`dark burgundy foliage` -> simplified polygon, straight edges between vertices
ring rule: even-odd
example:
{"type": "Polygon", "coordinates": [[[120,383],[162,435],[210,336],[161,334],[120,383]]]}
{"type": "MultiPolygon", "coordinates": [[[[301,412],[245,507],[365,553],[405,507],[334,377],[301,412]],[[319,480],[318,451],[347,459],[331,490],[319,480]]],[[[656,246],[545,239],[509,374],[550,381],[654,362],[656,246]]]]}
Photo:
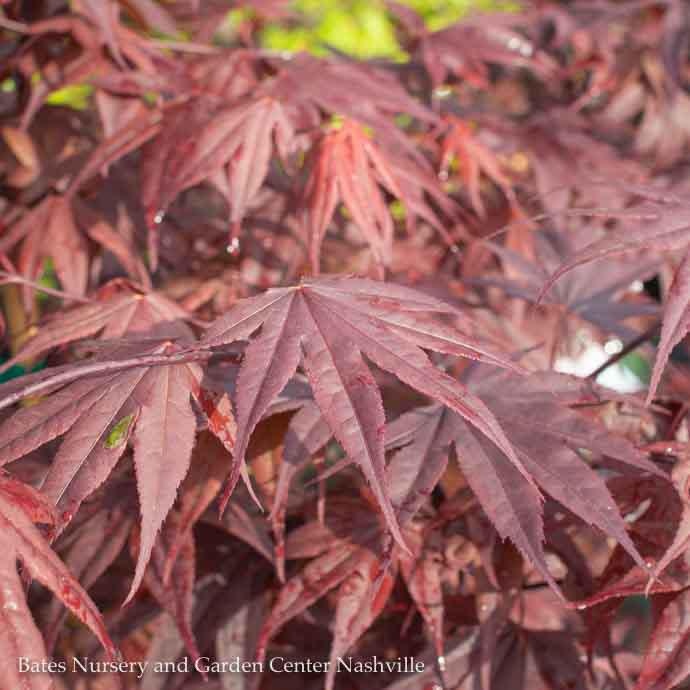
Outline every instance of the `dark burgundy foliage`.
{"type": "Polygon", "coordinates": [[[0,279],[2,356],[0,394],[0,689],[5,690],[361,688],[396,690],[666,690],[690,679],[690,358],[685,338],[690,328],[690,15],[686,0],[536,2],[519,13],[476,16],[434,33],[407,6],[387,3],[408,62],[279,54],[260,48],[259,35],[268,20],[292,20],[290,4],[281,0],[249,1],[235,36],[215,33],[233,3],[141,0],[0,1],[0,279]],[[139,661],[308,659],[333,662],[327,673],[219,673],[212,668],[172,674],[18,673],[17,658],[139,661]],[[426,663],[419,674],[335,672],[338,657],[373,658],[412,657],[426,663]],[[650,362],[648,391],[625,393],[606,387],[605,373],[650,362]],[[57,89],[90,88],[82,109],[54,104],[57,89]],[[576,375],[564,373],[592,346],[609,359],[576,375]]]}

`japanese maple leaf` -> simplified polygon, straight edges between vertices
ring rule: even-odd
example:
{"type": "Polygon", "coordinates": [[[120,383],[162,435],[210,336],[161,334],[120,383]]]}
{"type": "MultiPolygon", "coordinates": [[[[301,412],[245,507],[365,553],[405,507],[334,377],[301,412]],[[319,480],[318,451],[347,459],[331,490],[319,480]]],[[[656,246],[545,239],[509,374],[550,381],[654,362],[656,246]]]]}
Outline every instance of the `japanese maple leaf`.
{"type": "MultiPolygon", "coordinates": [[[[654,575],[657,577],[663,574],[681,556],[687,553],[690,543],[690,501],[688,501],[688,487],[690,483],[690,458],[684,448],[680,453],[671,473],[672,482],[677,496],[665,496],[665,502],[661,507],[671,513],[669,509],[674,503],[673,498],[680,502],[682,512],[679,517],[673,538],[663,554],[656,562],[654,566],[654,575]]],[[[656,531],[647,535],[649,541],[658,547],[665,542],[663,531],[657,527],[656,531]]],[[[646,592],[652,591],[656,580],[650,579],[646,587],[646,592]]],[[[668,529],[673,522],[657,520],[657,524],[661,524],[668,529]]],[[[647,512],[654,513],[649,509],[645,512],[643,524],[646,522],[647,512]]],[[[663,517],[669,518],[668,514],[662,513],[663,517]]],[[[652,506],[658,511],[660,507],[652,506]]]]}
{"type": "Polygon", "coordinates": [[[175,621],[181,636],[190,655],[196,661],[200,655],[192,627],[191,617],[193,601],[192,597],[196,577],[195,552],[195,542],[191,531],[180,532],[180,513],[173,509],[169,514],[153,548],[150,561],[144,575],[144,583],[164,610],[168,612],[175,621]],[[173,539],[176,540],[176,557],[171,567],[167,569],[168,553],[173,539]]]}
{"type": "Polygon", "coordinates": [[[657,620],[646,651],[635,690],[669,690],[676,687],[690,676],[690,656],[689,652],[690,636],[690,620],[689,616],[690,588],[685,588],[674,596],[665,606],[657,620]]]}
{"type": "MultiPolygon", "coordinates": [[[[294,406],[297,411],[291,419],[286,432],[270,518],[272,523],[275,543],[275,560],[277,573],[282,582],[285,578],[284,564],[285,556],[285,521],[287,510],[289,489],[298,472],[305,468],[315,454],[324,448],[333,435],[330,426],[318,406],[298,380],[292,380],[286,388],[288,395],[282,405],[277,404],[267,413],[283,411],[294,406]]],[[[422,504],[446,465],[446,457],[436,456],[422,467],[423,456],[413,443],[400,450],[401,442],[387,433],[386,448],[396,450],[395,460],[387,467],[387,474],[390,479],[391,499],[401,522],[405,523],[413,517],[422,504]]],[[[335,473],[352,462],[346,458],[319,475],[322,480],[335,473]]]]}
{"type": "Polygon", "coordinates": [[[554,215],[568,211],[575,198],[579,207],[610,208],[623,207],[633,196],[623,183],[633,184],[645,179],[644,169],[633,160],[622,158],[615,148],[593,137],[585,119],[575,113],[561,109],[551,109],[534,116],[518,128],[507,128],[497,123],[496,132],[517,144],[517,151],[527,151],[534,178],[534,183],[541,202],[547,212],[554,215]]]}
{"type": "Polygon", "coordinates": [[[0,540],[3,550],[0,595],[0,616],[2,620],[0,627],[0,682],[3,687],[25,690],[50,690],[54,685],[46,673],[19,673],[17,660],[22,657],[38,664],[47,657],[43,640],[33,620],[26,601],[24,585],[17,570],[17,562],[21,562],[28,574],[53,592],[71,611],[75,616],[90,627],[105,649],[110,659],[116,659],[117,652],[107,633],[100,614],[88,595],[48,544],[34,522],[50,523],[54,520],[51,508],[37,491],[3,474],[0,478],[0,524],[2,528],[0,540]]]}
{"type": "Polygon", "coordinates": [[[317,404],[345,453],[361,468],[398,543],[402,541],[384,479],[384,411],[378,387],[362,355],[403,382],[456,412],[500,448],[521,474],[528,477],[504,433],[485,404],[454,379],[438,370],[429,360],[423,348],[515,368],[510,361],[494,353],[480,341],[441,322],[442,314],[453,315],[472,328],[466,316],[432,297],[401,286],[358,279],[324,278],[302,282],[299,286],[272,290],[241,302],[210,326],[200,343],[201,348],[214,348],[249,339],[238,377],[236,399],[238,433],[234,448],[235,464],[223,497],[224,506],[238,478],[252,431],[302,362],[317,404]]]}
{"type": "Polygon", "coordinates": [[[162,584],[167,586],[173,575],[178,557],[185,550],[189,550],[189,543],[193,538],[193,527],[201,520],[220,528],[249,545],[269,562],[273,562],[273,547],[265,521],[259,513],[256,497],[252,506],[252,494],[248,491],[242,494],[236,492],[226,512],[220,518],[216,511],[206,511],[221,490],[228,471],[228,454],[232,449],[222,435],[213,430],[213,422],[209,421],[209,432],[200,432],[193,453],[191,468],[178,492],[175,519],[165,523],[165,560],[159,568],[162,584]]]}
{"type": "Polygon", "coordinates": [[[647,397],[648,403],[654,396],[663,371],[674,346],[680,342],[687,332],[690,324],[690,252],[689,248],[690,208],[687,199],[678,194],[656,190],[652,187],[624,186],[632,193],[640,196],[645,200],[631,209],[631,218],[623,219],[620,226],[576,252],[562,263],[552,274],[542,288],[540,296],[545,295],[559,279],[577,267],[594,261],[643,250],[670,251],[683,249],[685,253],[676,271],[666,299],[661,335],[647,397]]]}
{"type": "Polygon", "coordinates": [[[457,217],[457,210],[438,183],[426,160],[414,160],[398,149],[390,151],[382,147],[383,142],[378,130],[375,136],[369,136],[362,126],[353,120],[346,120],[325,134],[313,151],[309,177],[304,192],[303,217],[308,237],[310,258],[314,272],[318,273],[322,241],[338,205],[342,203],[371,248],[374,260],[382,267],[391,264],[394,222],[384,191],[401,201],[406,208],[406,224],[408,231],[412,231],[416,219],[424,220],[436,230],[449,246],[454,247],[456,242],[426,198],[427,194],[449,218],[457,217]]]}
{"type": "Polygon", "coordinates": [[[686,651],[688,632],[688,625],[685,612],[690,577],[685,564],[676,564],[664,572],[663,577],[650,583],[649,574],[638,567],[630,568],[630,558],[616,548],[598,582],[599,590],[586,599],[577,603],[577,608],[585,611],[584,615],[587,626],[587,641],[590,654],[603,639],[610,646],[612,623],[620,607],[627,597],[658,595],[652,597],[655,626],[650,638],[642,665],[636,674],[639,678],[635,690],[659,690],[677,687],[690,673],[686,651]]]}
{"type": "MultiPolygon", "coordinates": [[[[627,533],[625,523],[602,478],[577,455],[580,448],[641,469],[656,472],[655,466],[627,440],[611,435],[602,427],[572,410],[569,405],[597,400],[598,392],[586,382],[554,373],[536,373],[526,377],[484,373],[477,373],[468,380],[468,387],[485,401],[508,436],[523,466],[537,485],[573,513],[616,539],[641,566],[647,567],[627,533]]],[[[387,431],[388,444],[394,446],[409,443],[409,452],[426,458],[426,462],[433,467],[444,459],[452,446],[465,478],[501,537],[510,539],[557,592],[558,588],[548,570],[542,546],[544,539],[541,498],[536,488],[525,479],[497,446],[489,442],[454,411],[438,404],[406,413],[391,423],[387,431]]]]}
{"type": "Polygon", "coordinates": [[[257,647],[257,657],[263,661],[268,643],[280,628],[334,588],[338,587],[330,666],[326,681],[327,690],[333,687],[337,662],[379,616],[389,599],[398,568],[404,578],[411,596],[423,617],[438,656],[443,656],[443,604],[440,575],[441,556],[438,545],[430,537],[430,515],[422,516],[417,522],[412,520],[428,497],[445,468],[445,462],[425,466],[423,455],[403,449],[394,456],[386,470],[395,511],[411,550],[406,552],[397,545],[391,546],[384,520],[373,522],[362,508],[362,501],[345,496],[333,497],[329,502],[325,525],[318,521],[308,523],[288,534],[285,553],[287,558],[313,557],[306,567],[285,584],[262,628],[257,647]]]}
{"type": "MultiPolygon", "coordinates": [[[[612,261],[570,273],[550,289],[541,299],[542,303],[559,307],[555,316],[562,327],[562,310],[592,324],[606,334],[614,334],[627,341],[636,335],[635,330],[625,325],[624,321],[631,317],[657,314],[657,305],[644,301],[623,301],[619,298],[627,291],[635,280],[643,280],[653,276],[658,269],[658,261],[641,257],[624,264],[612,261]]],[[[497,254],[511,278],[482,278],[474,280],[475,284],[498,285],[510,295],[536,303],[544,283],[552,272],[561,264],[564,258],[574,253],[577,242],[570,234],[552,231],[535,233],[533,246],[535,257],[531,260],[506,247],[488,243],[489,247],[497,254]]]]}
{"type": "Polygon", "coordinates": [[[17,354],[0,367],[0,373],[7,370],[16,363],[31,360],[58,346],[97,335],[104,340],[116,340],[128,334],[138,334],[143,337],[155,328],[156,337],[184,338],[192,336],[192,332],[184,322],[189,316],[183,309],[155,291],[145,292],[126,280],[116,279],[101,287],[92,298],[92,303],[79,306],[52,316],[34,328],[35,334],[27,340],[17,354]]]}
{"type": "Polygon", "coordinates": [[[384,158],[360,126],[352,121],[345,121],[341,126],[324,135],[316,152],[305,194],[305,222],[309,238],[310,254],[313,270],[318,273],[322,240],[338,204],[342,202],[350,213],[355,223],[367,240],[378,264],[387,265],[391,259],[394,223],[379,186],[383,186],[398,199],[402,196],[391,170],[384,158]]]}
{"type": "Polygon", "coordinates": [[[266,96],[241,101],[235,105],[219,107],[214,98],[206,96],[169,109],[164,116],[164,126],[160,134],[145,147],[142,165],[142,186],[141,195],[151,236],[150,247],[153,251],[154,266],[157,247],[156,230],[167,208],[181,191],[207,180],[215,182],[225,194],[230,206],[230,220],[234,227],[240,222],[267,174],[272,153],[274,139],[284,156],[292,137],[292,128],[277,100],[266,96]]]}
{"type": "MultiPolygon", "coordinates": [[[[661,594],[670,595],[677,594],[690,585],[690,574],[683,559],[672,560],[684,549],[675,549],[674,536],[676,530],[681,531],[683,519],[683,507],[674,487],[670,482],[659,482],[656,477],[641,478],[633,475],[622,475],[610,479],[607,484],[629,525],[629,534],[649,564],[654,565],[655,579],[650,578],[649,571],[634,563],[629,554],[618,545],[614,548],[602,573],[586,591],[591,592],[585,599],[572,603],[579,610],[583,610],[584,621],[587,627],[586,643],[590,654],[603,641],[610,645],[612,622],[625,597],[640,595],[661,594]],[[664,564],[664,551],[671,552],[671,558],[664,564]]],[[[682,475],[687,473],[687,466],[684,471],[676,474],[674,480],[681,480],[682,475]]]]}
{"type": "MultiPolygon", "coordinates": [[[[194,363],[165,366],[146,366],[140,343],[118,350],[120,356],[134,354],[132,367],[115,373],[98,373],[99,363],[94,364],[97,374],[72,382],[33,406],[20,409],[0,426],[0,464],[4,465],[59,436],[64,437],[42,486],[42,492],[59,511],[62,527],[69,522],[82,501],[107,478],[131,439],[142,520],[141,546],[132,588],[128,600],[134,595],[143,577],[158,531],[175,499],[178,486],[187,473],[196,432],[196,420],[190,396],[203,376],[194,363]],[[136,367],[138,359],[144,365],[136,367]]],[[[165,358],[176,349],[168,340],[143,351],[149,355],[165,358]]]]}
{"type": "Polygon", "coordinates": [[[120,5],[125,5],[129,12],[130,16],[137,20],[149,29],[154,29],[171,36],[175,35],[178,30],[172,17],[164,7],[157,4],[151,0],[129,0],[125,3],[103,2],[96,0],[83,0],[75,9],[96,24],[101,30],[103,38],[119,64],[123,67],[123,62],[119,47],[118,40],[125,38],[125,25],[120,23],[119,16],[121,9],[120,5]]]}
{"type": "Polygon", "coordinates": [[[279,72],[269,92],[274,94],[287,109],[294,111],[293,122],[302,121],[306,118],[317,125],[321,119],[320,111],[354,120],[372,128],[380,139],[386,154],[401,150],[418,160],[423,158],[415,148],[413,142],[401,128],[391,125],[391,119],[400,114],[405,114],[422,123],[438,123],[438,115],[409,94],[390,70],[370,64],[352,60],[323,59],[302,53],[287,61],[282,61],[277,65],[279,72]]]}
{"type": "Polygon", "coordinates": [[[490,85],[489,74],[490,65],[496,64],[506,68],[529,67],[543,76],[554,70],[556,65],[548,55],[537,48],[535,44],[524,35],[515,30],[522,16],[503,16],[499,13],[483,14],[476,13],[444,29],[432,33],[417,12],[404,4],[391,0],[387,0],[386,4],[403,30],[411,51],[422,62],[430,77],[434,88],[441,86],[451,73],[481,88],[486,88],[490,85]]]}
{"type": "Polygon", "coordinates": [[[544,690],[552,688],[576,688],[580,690],[594,690],[608,685],[611,681],[611,674],[600,674],[598,669],[592,671],[592,681],[586,674],[581,662],[581,650],[576,638],[567,629],[559,630],[534,630],[519,626],[507,620],[504,628],[500,630],[491,662],[491,688],[535,689],[544,690]]]}
{"type": "MultiPolygon", "coordinates": [[[[108,570],[123,550],[135,522],[135,499],[133,487],[123,482],[112,482],[103,493],[101,500],[95,502],[94,510],[83,511],[71,525],[72,529],[64,535],[64,539],[55,542],[54,547],[66,565],[87,592],[108,570]]],[[[67,617],[67,611],[61,606],[59,601],[54,600],[46,612],[43,627],[48,652],[52,652],[58,635],[67,617]]]]}
{"type": "Polygon", "coordinates": [[[684,57],[684,45],[687,41],[687,6],[677,0],[666,3],[666,11],[662,19],[655,12],[644,15],[644,28],[640,27],[648,38],[642,43],[632,42],[629,48],[630,56],[624,61],[617,59],[609,47],[604,77],[597,80],[600,91],[606,89],[609,101],[602,113],[601,124],[622,131],[628,130],[638,152],[649,156],[657,170],[668,169],[686,157],[689,132],[687,124],[687,117],[690,101],[685,92],[683,71],[684,57]]]}
{"type": "Polygon", "coordinates": [[[17,241],[22,240],[17,259],[17,266],[22,274],[30,278],[38,277],[43,262],[46,257],[52,257],[55,267],[55,271],[64,289],[78,296],[85,295],[88,282],[89,255],[86,241],[76,223],[70,200],[65,196],[49,195],[20,219],[11,229],[3,244],[9,245],[5,251],[17,241]],[[45,242],[47,231],[52,242],[45,242]]]}
{"type": "Polygon", "coordinates": [[[552,58],[542,51],[528,38],[513,27],[520,22],[512,16],[503,16],[499,13],[472,16],[439,31],[431,32],[404,5],[391,1],[388,4],[407,31],[414,38],[417,52],[432,79],[433,87],[440,87],[451,73],[481,88],[488,88],[490,84],[489,68],[493,63],[508,68],[528,68],[543,77],[553,73],[558,68],[552,58]]]}
{"type": "Polygon", "coordinates": [[[481,197],[480,186],[482,173],[495,184],[499,187],[509,201],[516,202],[511,182],[496,155],[480,141],[472,130],[471,125],[454,116],[450,116],[446,119],[447,128],[443,138],[441,149],[441,173],[447,177],[450,164],[455,156],[459,166],[461,179],[466,187],[472,206],[477,214],[482,218],[486,218],[486,209],[481,197]]]}
{"type": "Polygon", "coordinates": [[[296,543],[298,539],[317,540],[317,535],[310,527],[322,532],[318,537],[318,544],[304,550],[292,547],[288,538],[287,551],[292,557],[316,556],[299,574],[289,580],[280,592],[273,608],[262,628],[257,647],[257,660],[264,661],[266,654],[266,647],[275,633],[290,620],[301,613],[331,590],[338,586],[338,603],[335,608],[334,637],[331,649],[331,665],[326,682],[326,690],[332,690],[337,659],[345,653],[370,626],[381,613],[390,595],[397,569],[391,569],[380,575],[377,555],[370,549],[330,536],[330,530],[316,523],[309,523],[307,529],[297,531],[293,538],[296,543]]]}
{"type": "Polygon", "coordinates": [[[633,71],[627,75],[620,89],[612,94],[610,102],[602,114],[604,124],[622,129],[630,127],[637,151],[653,161],[654,167],[658,170],[668,169],[686,157],[690,131],[687,124],[690,107],[690,100],[682,89],[668,88],[668,73],[660,61],[645,54],[645,59],[639,62],[633,62],[633,71]],[[640,122],[638,128],[629,124],[640,122]]]}
{"type": "Polygon", "coordinates": [[[288,506],[288,499],[291,485],[298,472],[308,464],[314,454],[323,448],[332,437],[332,430],[317,405],[310,396],[291,419],[285,437],[282,458],[278,471],[278,477],[270,517],[275,541],[276,571],[281,582],[285,580],[285,523],[288,506]]]}
{"type": "MultiPolygon", "coordinates": [[[[433,168],[404,128],[391,125],[391,118],[402,113],[425,125],[439,123],[439,118],[434,112],[409,95],[389,71],[380,67],[353,61],[340,61],[316,58],[306,54],[301,54],[276,66],[280,70],[273,85],[267,85],[266,92],[278,99],[289,114],[295,128],[302,127],[305,120],[318,127],[322,119],[322,111],[372,130],[373,136],[367,148],[378,156],[372,164],[389,169],[388,178],[394,179],[396,192],[391,192],[404,203],[407,215],[408,230],[416,217],[424,220],[434,227],[451,247],[454,243],[444,222],[438,218],[434,207],[439,208],[450,219],[455,219],[458,210],[440,185],[433,168]],[[426,198],[433,199],[433,206],[426,198]]],[[[392,191],[384,178],[383,185],[392,191]]]]}
{"type": "MultiPolygon", "coordinates": [[[[314,400],[305,377],[300,375],[291,379],[264,414],[264,419],[287,412],[294,412],[286,430],[274,493],[271,497],[271,509],[270,520],[273,528],[275,545],[263,533],[266,525],[252,521],[248,515],[242,516],[236,493],[221,519],[222,525],[235,535],[249,543],[271,561],[275,560],[276,570],[281,582],[285,580],[284,563],[285,520],[289,499],[297,493],[290,488],[297,474],[332,437],[331,429],[314,400]],[[261,529],[260,535],[256,530],[257,523],[261,529]]],[[[199,398],[207,417],[208,428],[216,439],[202,433],[198,439],[195,451],[200,457],[193,465],[180,492],[180,508],[185,516],[182,522],[190,529],[193,523],[216,497],[227,474],[227,458],[218,452],[224,448],[233,454],[237,430],[236,423],[229,401],[236,394],[237,365],[225,363],[222,367],[210,365],[205,368],[204,395],[199,398]]],[[[169,561],[175,560],[174,544],[169,551],[169,561]]]]}
{"type": "MultiPolygon", "coordinates": [[[[131,277],[144,283],[149,282],[146,270],[134,247],[97,212],[78,199],[69,189],[64,195],[49,194],[12,224],[0,243],[0,251],[8,252],[17,246],[16,261],[20,274],[31,279],[37,279],[47,258],[52,259],[56,274],[64,290],[72,296],[81,297],[85,295],[89,282],[89,272],[91,264],[92,245],[89,240],[112,253],[131,277]],[[46,233],[52,239],[46,243],[46,233]]],[[[26,289],[26,299],[31,298],[31,292],[26,289]]]]}

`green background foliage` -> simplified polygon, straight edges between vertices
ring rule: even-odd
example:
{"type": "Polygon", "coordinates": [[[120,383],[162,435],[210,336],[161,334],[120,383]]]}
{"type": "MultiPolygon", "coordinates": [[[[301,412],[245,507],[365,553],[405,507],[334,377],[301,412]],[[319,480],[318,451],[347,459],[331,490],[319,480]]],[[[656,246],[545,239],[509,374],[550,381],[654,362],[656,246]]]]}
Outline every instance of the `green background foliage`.
{"type": "MultiPolygon", "coordinates": [[[[404,60],[405,54],[396,39],[393,22],[382,0],[295,0],[291,7],[299,19],[293,26],[278,23],[269,25],[262,33],[262,41],[266,47],[278,50],[299,51],[304,50],[320,54],[327,53],[329,47],[360,58],[383,57],[404,60]]],[[[400,0],[401,4],[411,7],[421,15],[430,29],[436,30],[453,23],[469,12],[476,11],[517,10],[517,3],[504,0],[400,0]]]]}

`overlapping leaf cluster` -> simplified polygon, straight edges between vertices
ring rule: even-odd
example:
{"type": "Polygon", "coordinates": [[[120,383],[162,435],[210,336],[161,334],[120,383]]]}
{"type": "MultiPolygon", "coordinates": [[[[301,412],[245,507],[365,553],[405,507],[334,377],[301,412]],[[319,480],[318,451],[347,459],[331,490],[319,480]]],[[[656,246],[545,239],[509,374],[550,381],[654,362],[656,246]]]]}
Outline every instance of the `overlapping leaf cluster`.
{"type": "Polygon", "coordinates": [[[288,2],[256,0],[226,21],[228,3],[142,0],[12,1],[1,4],[0,266],[3,352],[0,391],[0,519],[6,555],[0,575],[0,688],[285,688],[285,675],[224,672],[205,664],[170,676],[150,670],[140,679],[114,674],[20,673],[15,659],[157,660],[316,659],[332,662],[326,674],[295,673],[290,682],[306,688],[597,689],[667,690],[690,678],[688,428],[690,380],[684,339],[690,327],[690,180],[687,162],[690,15],[685,1],[538,3],[517,13],[475,16],[435,32],[406,4],[386,3],[407,61],[358,61],[324,47],[327,57],[274,53],[258,44],[267,22],[292,20],[288,2]],[[412,656],[427,661],[422,675],[336,673],[338,657],[360,660],[412,656]],[[625,395],[600,384],[611,381],[639,392],[625,395]]]}

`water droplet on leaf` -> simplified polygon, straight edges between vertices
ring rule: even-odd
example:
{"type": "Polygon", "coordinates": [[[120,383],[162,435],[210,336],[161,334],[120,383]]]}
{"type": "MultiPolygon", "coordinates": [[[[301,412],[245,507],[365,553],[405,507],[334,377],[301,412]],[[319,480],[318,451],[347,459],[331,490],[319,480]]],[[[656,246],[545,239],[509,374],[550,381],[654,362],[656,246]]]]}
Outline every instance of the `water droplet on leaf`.
{"type": "Polygon", "coordinates": [[[237,255],[240,251],[240,241],[238,237],[233,237],[227,246],[226,250],[228,254],[233,255],[237,255]]]}

